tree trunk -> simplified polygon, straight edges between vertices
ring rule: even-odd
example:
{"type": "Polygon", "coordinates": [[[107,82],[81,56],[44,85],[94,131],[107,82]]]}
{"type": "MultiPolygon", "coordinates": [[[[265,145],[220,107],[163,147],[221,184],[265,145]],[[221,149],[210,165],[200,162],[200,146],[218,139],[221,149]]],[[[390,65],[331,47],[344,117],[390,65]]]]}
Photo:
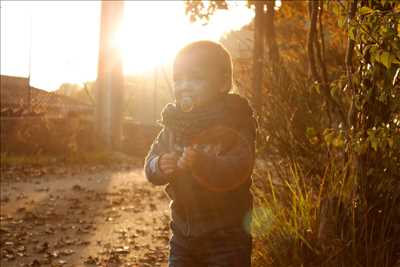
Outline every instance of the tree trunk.
{"type": "Polygon", "coordinates": [[[253,88],[252,101],[257,114],[259,116],[261,112],[261,102],[262,90],[263,76],[264,42],[264,14],[265,16],[264,7],[264,1],[257,1],[255,4],[256,9],[255,10],[255,16],[254,39],[253,64],[253,88]]]}
{"type": "Polygon", "coordinates": [[[123,14],[123,1],[118,1],[114,2],[102,1],[101,12],[101,27],[98,66],[98,75],[96,83],[96,132],[99,138],[100,144],[105,146],[110,149],[117,149],[120,145],[122,130],[122,109],[123,87],[123,77],[121,52],[112,42],[115,38],[115,34],[119,29],[123,14]]]}
{"type": "Polygon", "coordinates": [[[267,8],[265,19],[266,25],[265,34],[266,42],[268,49],[269,60],[270,60],[273,66],[274,66],[279,63],[279,53],[278,46],[276,40],[275,27],[274,23],[274,19],[275,9],[274,11],[275,4],[275,0],[269,0],[266,2],[267,8]]]}

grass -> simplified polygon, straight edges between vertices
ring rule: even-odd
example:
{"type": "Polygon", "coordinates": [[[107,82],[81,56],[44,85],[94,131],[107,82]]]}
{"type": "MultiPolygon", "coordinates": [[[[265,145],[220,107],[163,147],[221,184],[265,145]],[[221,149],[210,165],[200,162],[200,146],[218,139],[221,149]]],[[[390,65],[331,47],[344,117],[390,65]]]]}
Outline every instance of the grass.
{"type": "MultiPolygon", "coordinates": [[[[255,206],[253,214],[253,234],[255,241],[253,253],[253,266],[274,267],[288,267],[293,266],[314,267],[350,267],[354,266],[371,267],[393,267],[396,259],[396,247],[400,244],[396,237],[400,236],[400,232],[396,225],[400,196],[399,192],[383,196],[371,203],[363,202],[363,192],[358,191],[358,180],[347,172],[348,165],[340,169],[330,163],[322,177],[316,177],[320,183],[311,182],[316,179],[302,170],[294,162],[280,172],[284,173],[282,181],[277,181],[270,171],[260,170],[256,171],[253,191],[255,198],[255,206]]],[[[383,181],[376,188],[380,190],[383,185],[383,181]]]]}

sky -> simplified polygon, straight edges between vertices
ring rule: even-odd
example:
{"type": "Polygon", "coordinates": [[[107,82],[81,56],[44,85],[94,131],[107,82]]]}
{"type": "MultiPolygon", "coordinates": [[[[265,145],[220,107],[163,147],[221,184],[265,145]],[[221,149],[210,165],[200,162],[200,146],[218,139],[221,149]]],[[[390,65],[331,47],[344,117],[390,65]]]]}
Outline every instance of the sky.
{"type": "MultiPolygon", "coordinates": [[[[31,85],[43,89],[50,91],[56,90],[64,82],[77,83],[96,79],[99,41],[100,1],[1,1],[1,74],[25,77],[31,76],[31,85]]],[[[218,41],[222,36],[231,30],[237,30],[251,21],[254,16],[254,10],[247,8],[244,1],[229,1],[230,11],[218,11],[207,26],[190,23],[185,14],[182,1],[125,1],[124,17],[119,37],[118,43],[123,55],[124,74],[136,74],[151,70],[156,66],[168,64],[173,58],[179,48],[192,41],[206,39],[218,41]]]]}

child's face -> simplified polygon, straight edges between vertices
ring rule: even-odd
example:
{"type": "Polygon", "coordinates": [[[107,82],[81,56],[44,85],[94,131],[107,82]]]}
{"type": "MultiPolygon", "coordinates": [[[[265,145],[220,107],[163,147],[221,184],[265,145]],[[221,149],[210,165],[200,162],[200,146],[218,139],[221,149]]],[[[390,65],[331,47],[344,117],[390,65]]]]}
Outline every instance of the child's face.
{"type": "Polygon", "coordinates": [[[194,55],[189,54],[181,58],[174,66],[174,94],[177,103],[183,111],[188,112],[207,105],[209,103],[217,96],[222,89],[221,76],[210,63],[201,58],[203,56],[198,54],[194,55]]]}

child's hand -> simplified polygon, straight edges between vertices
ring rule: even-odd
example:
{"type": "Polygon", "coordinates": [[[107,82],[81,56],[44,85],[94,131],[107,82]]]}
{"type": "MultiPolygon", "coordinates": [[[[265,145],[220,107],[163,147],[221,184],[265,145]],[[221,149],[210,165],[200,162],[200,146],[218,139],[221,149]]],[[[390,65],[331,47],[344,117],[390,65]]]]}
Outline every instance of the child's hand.
{"type": "Polygon", "coordinates": [[[173,173],[177,170],[177,162],[179,158],[176,154],[177,153],[171,152],[173,153],[167,153],[160,156],[158,164],[160,169],[163,174],[169,175],[173,173]]]}
{"type": "Polygon", "coordinates": [[[182,155],[179,159],[177,163],[179,169],[186,170],[192,168],[195,163],[198,162],[201,156],[201,152],[192,147],[185,147],[182,155]]]}

